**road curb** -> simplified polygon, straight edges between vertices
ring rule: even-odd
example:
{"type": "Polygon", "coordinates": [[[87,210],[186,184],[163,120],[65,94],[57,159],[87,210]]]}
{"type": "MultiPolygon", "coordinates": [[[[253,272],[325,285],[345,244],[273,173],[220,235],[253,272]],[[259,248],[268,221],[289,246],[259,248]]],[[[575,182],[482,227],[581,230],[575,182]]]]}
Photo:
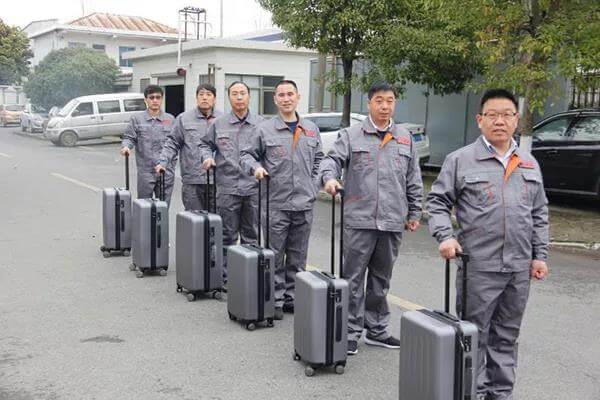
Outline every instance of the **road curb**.
{"type": "MultiPolygon", "coordinates": [[[[566,249],[579,250],[587,252],[591,252],[594,254],[600,254],[600,242],[586,242],[564,241],[551,241],[549,244],[551,248],[556,249],[566,249]]],[[[317,199],[321,201],[331,201],[331,195],[321,190],[317,195],[317,199]]],[[[429,220],[429,215],[427,211],[423,211],[421,219],[421,223],[427,223],[429,220]]],[[[452,215],[452,221],[454,228],[458,228],[458,224],[454,215],[452,215]]],[[[340,202],[339,197],[336,197],[336,202],[340,202]]]]}

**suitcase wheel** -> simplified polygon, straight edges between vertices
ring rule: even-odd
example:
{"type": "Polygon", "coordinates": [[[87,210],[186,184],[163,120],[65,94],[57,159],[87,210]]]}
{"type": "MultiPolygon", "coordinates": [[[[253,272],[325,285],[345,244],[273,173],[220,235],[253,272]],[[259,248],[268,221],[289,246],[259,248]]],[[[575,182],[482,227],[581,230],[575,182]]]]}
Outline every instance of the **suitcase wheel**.
{"type": "Polygon", "coordinates": [[[294,351],[293,358],[296,361],[300,361],[301,359],[301,357],[295,352],[294,351]]]}
{"type": "Polygon", "coordinates": [[[308,365],[305,368],[305,375],[308,377],[314,376],[315,374],[315,370],[312,366],[308,365]]]}
{"type": "Polygon", "coordinates": [[[252,331],[256,329],[256,324],[252,322],[250,322],[246,324],[246,329],[250,331],[252,331]]]}
{"type": "Polygon", "coordinates": [[[235,315],[234,317],[230,312],[228,312],[229,318],[230,320],[235,321],[236,319],[235,315]]]}
{"type": "Polygon", "coordinates": [[[143,272],[138,270],[137,272],[136,270],[136,277],[138,278],[142,278],[144,277],[144,273],[143,272]]]}
{"type": "Polygon", "coordinates": [[[130,271],[135,271],[136,269],[136,268],[135,264],[131,263],[129,266],[130,271]]]}
{"type": "Polygon", "coordinates": [[[161,277],[162,276],[166,276],[167,274],[167,270],[165,269],[161,269],[159,273],[161,277]]]}
{"type": "Polygon", "coordinates": [[[182,291],[182,286],[178,284],[177,285],[177,290],[176,288],[177,293],[181,293],[182,291]]]}
{"type": "Polygon", "coordinates": [[[344,373],[345,369],[345,366],[341,364],[337,364],[335,367],[335,373],[340,375],[344,373]]]}
{"type": "Polygon", "coordinates": [[[105,249],[102,253],[104,258],[109,258],[111,254],[110,251],[106,250],[105,249]]]}
{"type": "Polygon", "coordinates": [[[217,291],[214,291],[212,294],[213,299],[220,300],[222,299],[222,295],[221,292],[217,291]]]}
{"type": "Polygon", "coordinates": [[[195,294],[191,293],[188,293],[186,296],[188,302],[193,302],[197,299],[196,298],[195,294]]]}
{"type": "Polygon", "coordinates": [[[122,254],[124,254],[122,255],[126,257],[130,256],[130,250],[124,250],[122,254]]]}
{"type": "Polygon", "coordinates": [[[267,319],[267,327],[274,327],[274,320],[272,319],[267,319]]]}
{"type": "Polygon", "coordinates": [[[100,247],[100,251],[102,252],[106,251],[106,247],[103,245],[101,246],[100,247]]]}

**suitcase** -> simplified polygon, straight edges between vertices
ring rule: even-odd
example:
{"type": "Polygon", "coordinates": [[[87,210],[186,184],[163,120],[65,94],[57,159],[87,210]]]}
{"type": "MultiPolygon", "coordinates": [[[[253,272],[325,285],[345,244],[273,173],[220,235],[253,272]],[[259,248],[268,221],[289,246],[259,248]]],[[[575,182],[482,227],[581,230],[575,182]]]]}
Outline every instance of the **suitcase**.
{"type": "Polygon", "coordinates": [[[230,319],[244,324],[246,328],[251,331],[255,329],[257,324],[265,322],[268,327],[274,327],[274,278],[273,271],[275,259],[274,252],[269,248],[269,178],[266,177],[266,236],[265,247],[261,247],[261,207],[262,197],[260,183],[258,193],[259,199],[258,246],[250,245],[237,245],[229,246],[227,250],[228,276],[228,283],[227,306],[230,319]]]}
{"type": "Polygon", "coordinates": [[[121,188],[103,188],[102,195],[103,227],[103,245],[99,248],[105,258],[109,257],[113,254],[128,256],[130,255],[131,247],[131,193],[129,189],[129,158],[127,154],[125,157],[125,170],[126,184],[125,189],[121,188]]]}
{"type": "MultiPolygon", "coordinates": [[[[223,283],[223,256],[222,219],[214,209],[212,213],[207,210],[191,210],[179,212],[176,217],[176,270],[177,292],[187,291],[187,301],[195,301],[200,293],[211,293],[213,298],[220,299],[223,283]]],[[[213,207],[216,207],[216,179],[213,180],[213,207]]],[[[205,204],[208,209],[209,199],[208,189],[205,193],[205,204]]],[[[207,183],[210,187],[210,169],[207,173],[207,183]]],[[[215,174],[213,169],[213,179],[215,174]]]]}
{"type": "Polygon", "coordinates": [[[141,279],[146,272],[153,272],[158,271],[161,276],[166,276],[168,267],[169,257],[169,237],[168,214],[168,205],[164,198],[164,172],[161,172],[159,181],[160,187],[160,199],[153,198],[137,199],[133,201],[132,220],[132,263],[130,267],[132,271],[136,270],[136,276],[141,279]]]}
{"type": "MultiPolygon", "coordinates": [[[[449,313],[450,260],[446,261],[445,312],[425,310],[407,311],[401,315],[401,333],[399,399],[404,400],[476,400],[478,333],[477,326],[470,322],[459,319],[449,313]]],[[[468,255],[461,255],[463,267],[463,283],[461,316],[466,316],[466,292],[468,255]]]]}
{"type": "MultiPolygon", "coordinates": [[[[335,196],[332,200],[331,273],[316,271],[304,271],[296,274],[296,291],[294,325],[294,359],[306,362],[305,372],[306,376],[313,376],[316,368],[334,367],[336,373],[343,374],[345,369],[347,354],[347,337],[349,290],[348,281],[335,277],[335,196]]],[[[340,259],[339,272],[342,277],[343,263],[343,191],[339,190],[341,197],[340,259]]]]}

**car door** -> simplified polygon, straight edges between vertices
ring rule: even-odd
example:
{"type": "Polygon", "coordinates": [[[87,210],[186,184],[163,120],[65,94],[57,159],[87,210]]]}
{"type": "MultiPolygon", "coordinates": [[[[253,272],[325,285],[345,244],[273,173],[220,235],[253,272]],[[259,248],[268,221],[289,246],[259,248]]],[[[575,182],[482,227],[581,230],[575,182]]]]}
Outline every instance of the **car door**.
{"type": "Polygon", "coordinates": [[[573,115],[560,115],[554,118],[550,118],[534,128],[532,148],[532,153],[540,165],[544,180],[544,185],[546,189],[563,189],[569,179],[570,172],[567,170],[570,166],[566,150],[570,142],[569,129],[573,121],[573,115]]]}
{"type": "Polygon", "coordinates": [[[106,100],[101,100],[97,101],[99,121],[98,122],[98,135],[101,136],[121,135],[123,128],[123,114],[119,99],[108,99],[106,100]]]}
{"type": "Polygon", "coordinates": [[[93,101],[87,101],[85,102],[80,102],[71,113],[67,124],[63,125],[63,130],[71,130],[75,131],[80,139],[84,139],[97,137],[97,117],[95,113],[93,101]]]}
{"type": "Polygon", "coordinates": [[[341,128],[341,115],[332,115],[330,116],[322,116],[311,118],[316,125],[319,129],[320,134],[322,142],[322,149],[325,155],[331,149],[334,143],[338,136],[339,131],[341,128]]]}
{"type": "Polygon", "coordinates": [[[570,130],[571,140],[568,153],[573,167],[569,187],[572,190],[598,193],[600,182],[600,115],[584,114],[577,119],[570,130]]]}

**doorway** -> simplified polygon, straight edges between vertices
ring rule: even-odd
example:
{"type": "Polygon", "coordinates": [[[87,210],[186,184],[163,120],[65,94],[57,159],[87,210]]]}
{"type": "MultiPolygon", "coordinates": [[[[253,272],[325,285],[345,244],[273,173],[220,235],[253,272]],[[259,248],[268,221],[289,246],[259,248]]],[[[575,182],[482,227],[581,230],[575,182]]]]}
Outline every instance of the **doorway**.
{"type": "Polygon", "coordinates": [[[176,117],[185,110],[184,85],[164,85],[165,93],[165,111],[171,114],[176,117]]]}

